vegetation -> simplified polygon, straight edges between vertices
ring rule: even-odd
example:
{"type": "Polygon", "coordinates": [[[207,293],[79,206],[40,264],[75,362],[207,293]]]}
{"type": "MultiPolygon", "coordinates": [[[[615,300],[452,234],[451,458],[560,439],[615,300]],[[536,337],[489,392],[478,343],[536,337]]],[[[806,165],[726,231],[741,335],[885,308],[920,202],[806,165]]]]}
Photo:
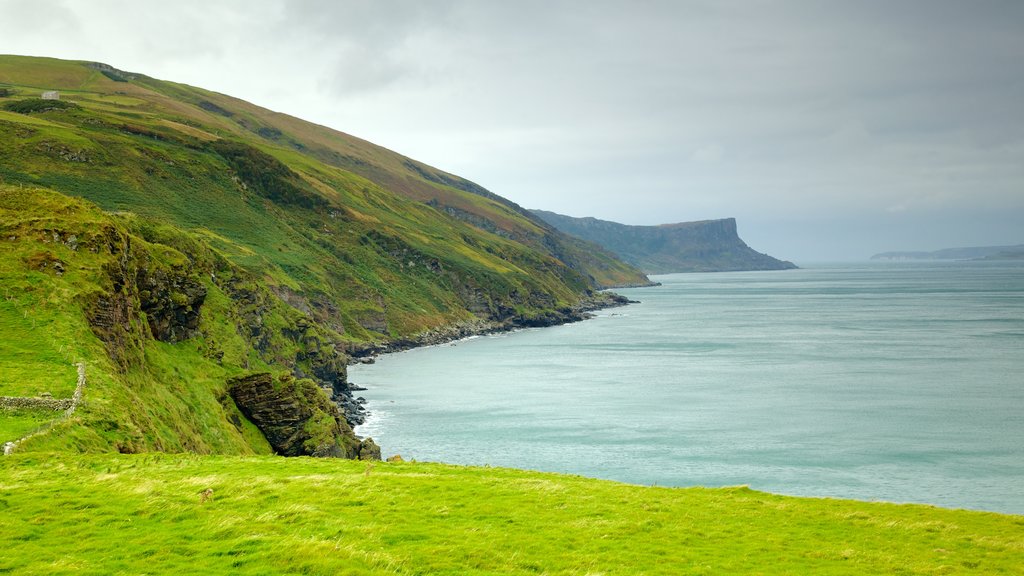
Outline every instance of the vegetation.
{"type": "Polygon", "coordinates": [[[265,429],[248,420],[236,402],[243,383],[289,400],[268,406],[250,393],[246,410],[277,425],[301,412],[303,437],[275,429],[302,450],[363,456],[371,446],[359,442],[327,396],[345,397],[347,355],[383,345],[419,343],[425,335],[466,325],[496,327],[565,320],[580,306],[608,300],[598,286],[644,282],[645,276],[593,246],[569,239],[519,208],[474,184],[355,138],[206,91],[80,62],[0,55],[0,83],[11,88],[0,115],[0,380],[0,396],[70,396],[76,387],[75,361],[86,365],[85,395],[73,415],[25,408],[0,411],[0,443],[31,436],[0,461],[0,572],[35,574],[179,573],[460,574],[509,573],[585,574],[774,573],[1010,573],[1024,563],[1021,518],[923,507],[787,498],[738,489],[714,490],[649,488],[531,472],[409,463],[392,464],[276,457],[265,429]],[[18,96],[60,89],[75,104],[55,107],[18,96]]]}
{"type": "Polygon", "coordinates": [[[536,472],[412,463],[386,464],[336,460],[148,455],[65,457],[27,453],[0,460],[0,538],[5,544],[0,570],[28,574],[191,573],[216,574],[823,574],[1014,574],[1024,563],[1024,518],[929,507],[776,496],[741,488],[703,489],[652,488],[536,472]]]}
{"type": "Polygon", "coordinates": [[[38,98],[27,98],[6,103],[3,108],[9,111],[22,114],[29,114],[33,113],[57,110],[64,110],[77,108],[77,105],[71,102],[59,100],[50,100],[38,98]]]}
{"type": "Polygon", "coordinates": [[[117,71],[105,65],[2,55],[0,83],[27,95],[54,88],[74,102],[16,97],[4,102],[0,117],[0,238],[1,327],[8,329],[0,346],[0,394],[69,396],[75,385],[73,361],[86,361],[90,383],[81,414],[20,446],[18,450],[45,449],[259,453],[269,450],[225,394],[226,379],[256,371],[309,377],[330,395],[346,394],[345,355],[395,342],[414,342],[434,332],[464,325],[499,327],[570,319],[572,309],[605,297],[594,293],[601,277],[618,274],[644,276],[611,259],[608,274],[573,257],[579,246],[557,252],[516,239],[506,228],[551,233],[501,200],[466,191],[462,181],[422,166],[410,173],[409,160],[359,140],[214,93],[117,71]],[[454,217],[410,193],[427,189],[464,206],[482,226],[454,217]]]}

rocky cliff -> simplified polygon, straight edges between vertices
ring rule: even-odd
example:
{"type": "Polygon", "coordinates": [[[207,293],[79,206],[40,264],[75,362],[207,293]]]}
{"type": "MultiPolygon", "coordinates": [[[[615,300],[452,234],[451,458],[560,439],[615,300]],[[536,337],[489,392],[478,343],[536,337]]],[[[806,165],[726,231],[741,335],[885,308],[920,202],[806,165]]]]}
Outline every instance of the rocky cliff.
{"type": "Polygon", "coordinates": [[[258,427],[277,454],[288,456],[340,457],[356,459],[380,459],[380,451],[371,439],[357,440],[338,407],[327,398],[313,381],[306,379],[297,379],[288,374],[275,378],[270,373],[258,373],[234,378],[228,380],[228,392],[242,413],[258,427]]]}
{"type": "MultiPolygon", "coordinates": [[[[337,427],[346,442],[302,444],[302,452],[365,457],[346,429],[359,423],[363,413],[345,378],[349,359],[477,332],[560,323],[584,318],[589,308],[622,303],[597,288],[649,282],[642,272],[595,246],[563,234],[520,207],[468,181],[354,137],[215,93],[93,63],[0,55],[0,328],[0,375],[0,395],[21,397],[54,387],[46,376],[79,361],[88,363],[94,382],[82,409],[19,449],[141,452],[154,450],[205,453],[295,452],[267,438],[267,418],[244,414],[226,388],[228,379],[251,373],[291,374],[305,392],[287,397],[313,411],[325,400],[334,402],[345,422],[337,427]],[[37,98],[42,90],[61,90],[60,105],[37,98]]],[[[21,414],[18,426],[32,428],[37,416],[21,414]]]]}
{"type": "Polygon", "coordinates": [[[599,245],[647,273],[700,272],[758,270],[779,270],[797,268],[794,264],[755,251],[739,238],[735,218],[666,224],[658,226],[633,226],[592,218],[577,218],[541,210],[533,210],[534,214],[564,232],[599,245]]]}

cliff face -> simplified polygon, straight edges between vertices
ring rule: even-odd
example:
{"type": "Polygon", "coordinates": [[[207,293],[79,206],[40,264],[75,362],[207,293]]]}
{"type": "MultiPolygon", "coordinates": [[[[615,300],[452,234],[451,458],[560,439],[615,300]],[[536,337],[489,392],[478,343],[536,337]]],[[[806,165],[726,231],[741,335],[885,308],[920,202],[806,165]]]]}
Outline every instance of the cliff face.
{"type": "Polygon", "coordinates": [[[779,270],[797,268],[794,264],[754,251],[739,238],[735,218],[646,226],[633,226],[591,218],[577,218],[534,209],[535,214],[563,232],[600,245],[646,273],[699,272],[756,270],[779,270]]]}
{"type": "Polygon", "coordinates": [[[284,375],[276,379],[269,373],[259,373],[228,380],[228,392],[242,413],[258,427],[277,454],[289,456],[342,457],[356,459],[380,459],[380,452],[371,439],[357,440],[337,406],[328,400],[313,381],[284,375]]]}
{"type": "MultiPolygon", "coordinates": [[[[622,303],[596,288],[649,282],[643,273],[600,248],[561,233],[517,205],[470,182],[360,139],[222,95],[93,63],[0,55],[0,362],[0,391],[0,396],[23,397],[58,386],[45,376],[79,361],[88,363],[95,382],[82,411],[20,449],[141,452],[150,450],[229,453],[276,452],[369,457],[347,429],[361,422],[362,411],[345,378],[348,358],[435,341],[462,333],[554,324],[583,318],[590,307],[622,303]],[[302,386],[286,394],[240,395],[241,406],[261,406],[244,414],[226,389],[228,379],[251,372],[292,375],[302,386]],[[299,421],[316,423],[319,434],[287,442],[299,421]],[[60,101],[42,100],[38,95],[51,89],[63,92],[60,101]],[[338,414],[315,408],[327,400],[336,403],[338,414]],[[271,422],[282,416],[283,432],[271,422]]],[[[19,414],[18,426],[30,428],[36,416],[19,414]]],[[[71,377],[57,382],[69,394],[71,377]]]]}

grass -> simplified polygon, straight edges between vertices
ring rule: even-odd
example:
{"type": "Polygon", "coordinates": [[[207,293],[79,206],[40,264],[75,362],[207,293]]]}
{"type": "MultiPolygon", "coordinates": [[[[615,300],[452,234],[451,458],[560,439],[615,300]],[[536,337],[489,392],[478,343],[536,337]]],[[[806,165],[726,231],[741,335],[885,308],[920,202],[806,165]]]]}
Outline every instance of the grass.
{"type": "Polygon", "coordinates": [[[506,204],[428,167],[411,171],[406,158],[367,142],[200,89],[148,79],[119,82],[78,62],[0,56],[0,83],[15,88],[13,100],[35,97],[41,89],[58,89],[76,108],[0,115],[0,395],[70,394],[75,384],[74,361],[86,361],[88,381],[81,406],[69,419],[27,410],[0,413],[0,441],[13,440],[52,422],[52,427],[0,461],[0,573],[39,574],[179,573],[288,574],[888,574],[1017,573],[1024,562],[1024,518],[911,506],[780,497],[741,489],[665,489],[522,471],[409,463],[387,464],[269,457],[270,445],[225,394],[225,379],[250,370],[278,372],[329,366],[337,348],[399,337],[471,317],[467,292],[527,314],[575,302],[586,289],[585,272],[613,283],[628,282],[635,270],[555,238],[506,204]],[[151,338],[132,270],[139,268],[206,287],[198,333],[182,341],[158,342],[151,338]],[[129,307],[102,341],[86,318],[100,295],[129,307]],[[285,287],[309,314],[282,300],[285,287]],[[471,215],[462,220],[444,215],[445,206],[471,215]],[[364,326],[385,319],[385,334],[364,326]]]}
{"type": "Polygon", "coordinates": [[[0,341],[0,362],[4,368],[0,372],[0,396],[36,396],[43,392],[48,392],[57,398],[70,397],[76,386],[76,371],[65,351],[64,344],[55,339],[51,331],[54,323],[58,321],[52,314],[38,314],[37,309],[18,306],[13,298],[9,300],[0,298],[0,333],[4,334],[0,341]]]}
{"type": "Polygon", "coordinates": [[[22,409],[15,411],[8,411],[0,410],[0,446],[6,442],[20,439],[41,428],[50,422],[60,418],[63,413],[46,410],[31,410],[22,409]]]}
{"type": "Polygon", "coordinates": [[[0,570],[28,574],[199,573],[206,574],[824,574],[1016,574],[1024,564],[1024,517],[919,506],[777,496],[745,489],[653,488],[568,476],[514,470],[415,463],[392,464],[276,457],[116,456],[75,457],[35,454],[0,459],[0,541],[5,542],[0,570]],[[200,492],[212,488],[213,497],[202,504],[200,492]]]}

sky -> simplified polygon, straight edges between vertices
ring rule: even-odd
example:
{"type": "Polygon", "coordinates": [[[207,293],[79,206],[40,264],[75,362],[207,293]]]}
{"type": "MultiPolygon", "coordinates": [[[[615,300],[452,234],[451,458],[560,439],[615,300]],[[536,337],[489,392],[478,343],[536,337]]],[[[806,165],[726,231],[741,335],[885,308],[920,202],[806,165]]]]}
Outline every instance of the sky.
{"type": "Polygon", "coordinates": [[[120,69],[207,88],[352,134],[471,180],[526,207],[643,225],[729,217],[737,217],[740,236],[753,248],[797,263],[864,259],[877,252],[1024,243],[1024,3],[1017,0],[834,0],[521,1],[479,0],[280,0],[240,1],[0,0],[0,53],[100,61],[120,69]]]}

